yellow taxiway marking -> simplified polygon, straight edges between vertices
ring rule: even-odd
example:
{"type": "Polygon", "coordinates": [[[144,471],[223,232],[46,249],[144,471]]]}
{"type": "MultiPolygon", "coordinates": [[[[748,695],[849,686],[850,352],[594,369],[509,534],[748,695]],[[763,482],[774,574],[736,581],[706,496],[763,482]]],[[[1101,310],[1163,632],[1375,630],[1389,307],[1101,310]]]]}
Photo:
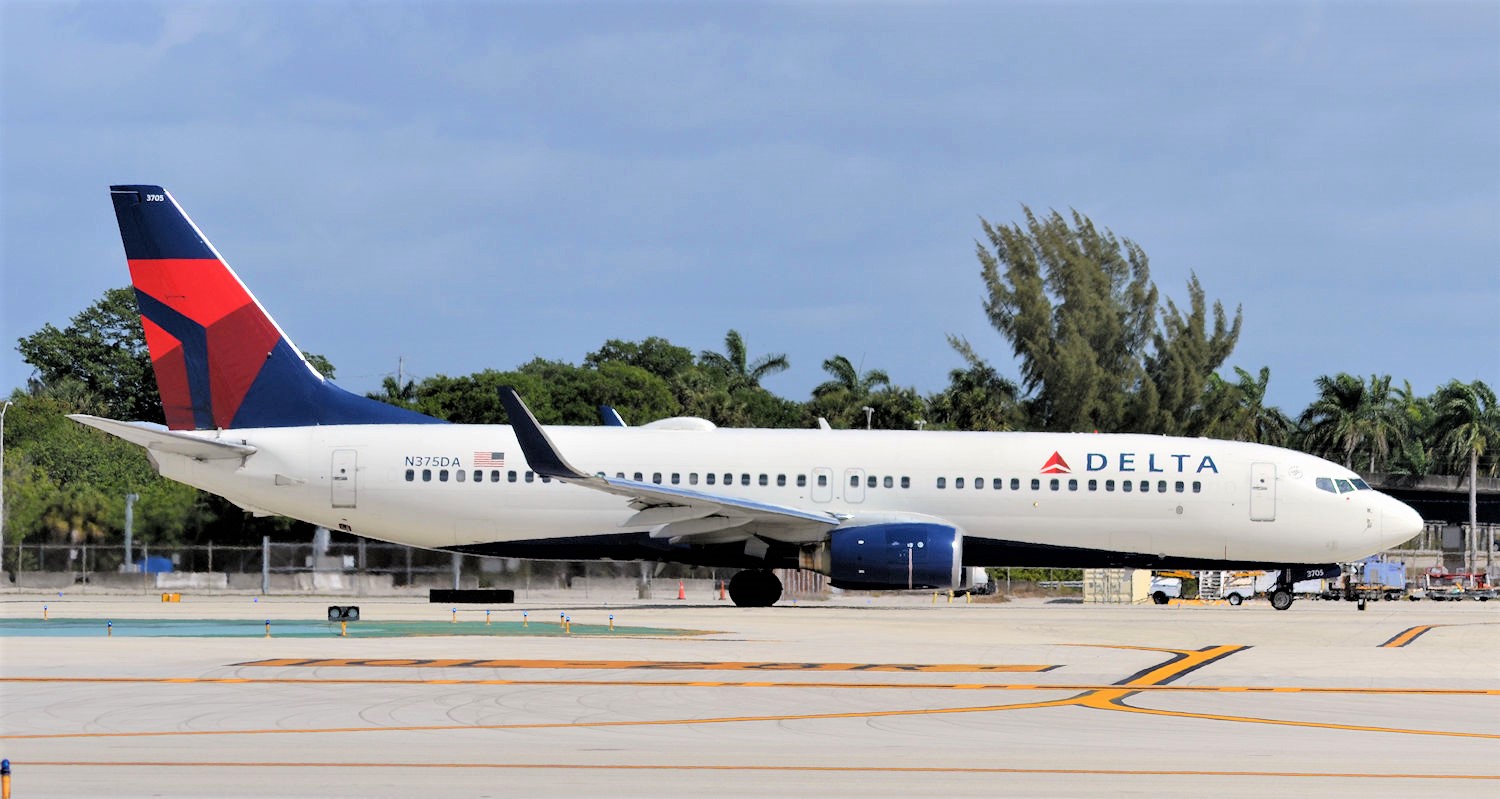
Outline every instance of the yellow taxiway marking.
{"type": "Polygon", "coordinates": [[[1135,692],[1222,693],[1293,693],[1324,694],[1500,696],[1500,689],[1260,686],[1121,684],[1055,683],[941,683],[921,682],[899,683],[871,683],[792,681],[615,680],[595,679],[565,680],[530,679],[282,678],[205,677],[201,678],[0,676],[0,683],[134,684],[277,685],[284,684],[353,685],[534,686],[664,687],[815,689],[889,689],[979,691],[1108,691],[1126,687],[1135,692]]]}
{"type": "Polygon", "coordinates": [[[365,727],[244,729],[236,730],[178,730],[56,733],[0,735],[0,740],[40,740],[53,739],[344,733],[369,732],[553,729],[668,726],[736,723],[805,721],[1002,712],[1057,707],[1082,707],[1099,710],[1239,723],[1263,724],[1333,730],[1500,740],[1500,734],[1350,725],[1325,722],[1311,722],[1142,708],[1125,703],[1133,695],[1171,682],[1191,672],[1248,648],[1241,646],[1223,645],[1194,650],[1140,647],[1118,647],[1122,649],[1157,651],[1171,656],[1166,662],[1142,671],[1111,686],[1090,688],[1072,697],[1034,702],[963,707],[896,709],[857,712],[663,719],[627,719],[606,721],[558,722],[482,725],[412,725],[365,727]]]}
{"type": "Polygon", "coordinates": [[[1420,637],[1434,629],[1442,627],[1467,626],[1480,626],[1500,624],[1500,622],[1480,622],[1476,623],[1452,624],[1436,624],[1422,625],[1406,629],[1379,645],[1380,648],[1402,648],[1414,642],[1420,637]]]}
{"type": "Polygon", "coordinates": [[[1055,665],[1016,664],[886,664],[786,662],[574,660],[483,660],[461,659],[313,659],[281,658],[233,664],[237,666],[322,668],[329,667],[387,667],[530,669],[646,670],[735,670],[803,672],[822,671],[879,672],[920,672],[1033,673],[1049,671],[1059,667],[1055,665]]]}
{"type": "Polygon", "coordinates": [[[780,764],[766,765],[694,764],[608,764],[530,763],[352,762],[210,762],[130,761],[27,761],[25,767],[188,768],[362,768],[528,770],[713,771],[778,772],[998,774],[1082,776],[1200,776],[1278,778],[1309,778],[1476,780],[1500,780],[1500,774],[1473,774],[1394,772],[1304,772],[1280,771],[1123,769],[902,766],[856,766],[780,764]]]}

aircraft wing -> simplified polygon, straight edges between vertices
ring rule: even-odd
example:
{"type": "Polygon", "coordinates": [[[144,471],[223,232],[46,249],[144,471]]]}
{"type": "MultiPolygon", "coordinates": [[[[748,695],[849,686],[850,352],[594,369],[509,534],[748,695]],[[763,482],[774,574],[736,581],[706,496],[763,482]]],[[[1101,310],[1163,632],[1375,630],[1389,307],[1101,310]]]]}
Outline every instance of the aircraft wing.
{"type": "Polygon", "coordinates": [[[200,460],[245,458],[258,450],[252,445],[202,437],[186,433],[169,430],[159,425],[125,422],[83,414],[70,414],[69,418],[150,450],[183,455],[200,460]]]}
{"type": "Polygon", "coordinates": [[[534,471],[543,476],[625,498],[637,512],[623,527],[661,527],[651,535],[656,538],[687,539],[701,544],[749,539],[753,534],[774,540],[801,542],[821,540],[827,532],[844,521],[845,517],[677,487],[609,477],[603,473],[589,475],[566,461],[514,389],[506,385],[498,390],[526,459],[534,471]]]}

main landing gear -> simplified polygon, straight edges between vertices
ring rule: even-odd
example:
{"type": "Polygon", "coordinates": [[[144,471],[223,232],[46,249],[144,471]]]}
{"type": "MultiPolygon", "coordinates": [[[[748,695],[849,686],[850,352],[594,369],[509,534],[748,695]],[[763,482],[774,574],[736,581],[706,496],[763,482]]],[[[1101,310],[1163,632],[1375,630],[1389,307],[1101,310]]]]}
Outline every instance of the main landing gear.
{"type": "Polygon", "coordinates": [[[739,607],[769,607],[780,599],[783,588],[781,581],[771,570],[745,570],[737,573],[729,580],[728,593],[734,604],[739,607]]]}

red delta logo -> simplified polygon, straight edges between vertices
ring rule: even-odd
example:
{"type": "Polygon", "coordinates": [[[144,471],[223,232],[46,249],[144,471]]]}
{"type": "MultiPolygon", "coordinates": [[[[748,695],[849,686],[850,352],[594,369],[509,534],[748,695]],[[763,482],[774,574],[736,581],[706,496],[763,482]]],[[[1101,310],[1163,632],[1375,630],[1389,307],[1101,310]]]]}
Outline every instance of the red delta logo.
{"type": "Polygon", "coordinates": [[[1041,474],[1071,474],[1071,469],[1059,452],[1055,451],[1052,455],[1046,462],[1041,470],[1041,474]]]}

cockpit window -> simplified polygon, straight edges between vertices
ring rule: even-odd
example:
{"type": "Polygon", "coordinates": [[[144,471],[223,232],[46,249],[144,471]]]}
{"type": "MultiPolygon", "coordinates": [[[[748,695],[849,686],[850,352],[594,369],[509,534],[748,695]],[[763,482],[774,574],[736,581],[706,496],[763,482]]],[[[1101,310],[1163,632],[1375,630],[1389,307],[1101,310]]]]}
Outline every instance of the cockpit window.
{"type": "Polygon", "coordinates": [[[1362,479],[1355,478],[1351,481],[1357,490],[1372,490],[1368,483],[1362,479]]]}
{"type": "Polygon", "coordinates": [[[1333,493],[1337,493],[1337,492],[1332,479],[1325,477],[1319,477],[1315,479],[1315,484],[1318,489],[1333,493]]]}
{"type": "Polygon", "coordinates": [[[1349,480],[1343,479],[1337,479],[1336,483],[1339,489],[1339,493],[1347,493],[1355,490],[1353,485],[1349,480]]]}

